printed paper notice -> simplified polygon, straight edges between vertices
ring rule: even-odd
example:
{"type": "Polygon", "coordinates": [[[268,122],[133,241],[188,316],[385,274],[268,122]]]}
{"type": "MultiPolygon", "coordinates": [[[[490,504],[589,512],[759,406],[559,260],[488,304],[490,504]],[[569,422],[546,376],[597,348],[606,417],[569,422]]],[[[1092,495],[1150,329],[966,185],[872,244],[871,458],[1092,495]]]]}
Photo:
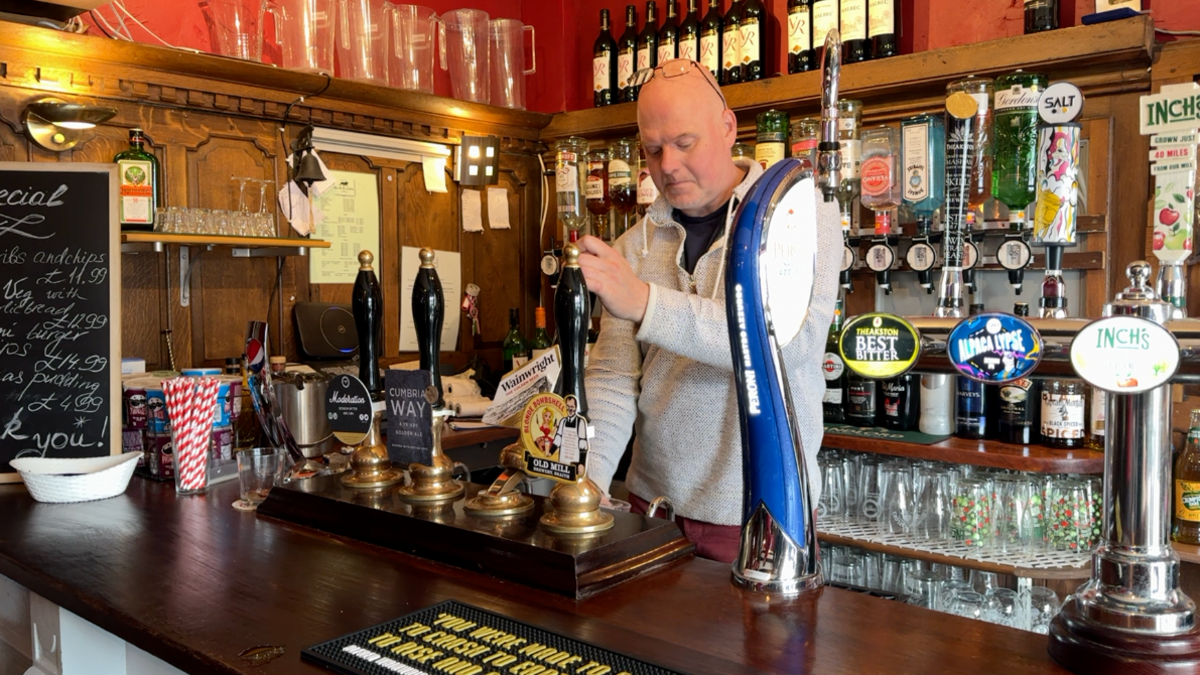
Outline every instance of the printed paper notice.
{"type": "Polygon", "coordinates": [[[508,193],[507,188],[499,187],[489,187],[487,191],[489,224],[492,229],[510,229],[508,193]]]}
{"type": "Polygon", "coordinates": [[[310,249],[310,283],[354,283],[359,269],[358,254],[364,250],[370,250],[376,259],[375,268],[378,277],[380,266],[380,209],[376,174],[338,171],[329,171],[334,183],[314,204],[326,217],[314,229],[314,237],[331,243],[330,249],[310,249]]]}
{"type": "MultiPolygon", "coordinates": [[[[437,250],[435,254],[434,262],[443,291],[445,308],[441,344],[442,352],[454,351],[456,347],[462,313],[460,309],[461,287],[461,259],[459,253],[437,250]]],[[[401,256],[401,276],[402,288],[400,346],[400,352],[415,352],[418,348],[415,325],[412,310],[412,294],[417,272],[420,268],[419,247],[402,247],[401,256]]]]}
{"type": "Polygon", "coordinates": [[[461,207],[463,228],[465,232],[469,232],[478,233],[483,231],[482,221],[481,200],[480,191],[468,189],[463,189],[461,193],[461,207]]]}

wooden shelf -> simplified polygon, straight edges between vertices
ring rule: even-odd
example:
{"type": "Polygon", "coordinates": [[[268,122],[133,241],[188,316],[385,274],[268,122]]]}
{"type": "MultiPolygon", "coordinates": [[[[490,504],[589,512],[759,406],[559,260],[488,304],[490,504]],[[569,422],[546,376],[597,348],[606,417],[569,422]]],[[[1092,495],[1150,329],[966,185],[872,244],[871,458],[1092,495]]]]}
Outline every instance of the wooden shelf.
{"type": "Polygon", "coordinates": [[[1039,473],[1099,474],[1103,472],[1104,453],[1089,449],[1061,450],[1038,446],[1025,446],[1005,444],[997,441],[974,441],[954,437],[938,443],[927,445],[884,439],[868,439],[825,432],[822,442],[823,447],[852,451],[867,452],[911,458],[942,461],[1039,473]]]}
{"type": "Polygon", "coordinates": [[[1181,561],[1196,564],[1200,564],[1200,546],[1185,544],[1173,541],[1172,545],[1179,557],[1181,561]]]}
{"type": "MultiPolygon", "coordinates": [[[[1069,252],[1063,254],[1063,268],[1069,270],[1096,270],[1105,268],[1105,256],[1103,251],[1087,251],[1085,252],[1069,252]]],[[[855,273],[875,273],[866,264],[863,259],[870,246],[863,244],[858,251],[859,259],[851,271],[855,273]]],[[[1045,254],[1034,254],[1029,266],[1026,270],[1027,277],[1045,268],[1045,254]]],[[[994,262],[996,256],[986,256],[976,265],[975,270],[1005,270],[998,262],[994,262]]],[[[909,272],[913,271],[904,259],[904,254],[897,253],[898,263],[889,271],[893,272],[909,272]]],[[[935,274],[940,272],[940,267],[933,270],[935,274]]]]}
{"type": "Polygon", "coordinates": [[[1039,579],[1087,579],[1090,575],[1090,566],[1041,568],[1010,565],[943,554],[865,540],[821,531],[818,524],[817,539],[823,543],[831,545],[856,547],[864,550],[937,563],[1020,577],[1039,579]]]}
{"type": "MultiPolygon", "coordinates": [[[[1067,74],[1086,94],[1149,86],[1148,68],[1154,48],[1153,21],[1148,15],[1124,20],[1024,35],[846,65],[841,70],[840,95],[842,99],[859,99],[867,103],[873,119],[898,118],[944,98],[944,84],[969,74],[993,76],[1019,69],[1047,72],[1053,79],[1067,74]]],[[[743,121],[752,124],[755,114],[771,108],[815,112],[821,97],[820,70],[722,87],[729,105],[743,121]]],[[[541,133],[546,140],[569,136],[612,137],[637,133],[636,102],[558,114],[541,133]]]]}
{"type": "Polygon", "coordinates": [[[249,237],[214,235],[184,234],[149,232],[122,232],[121,237],[122,253],[153,252],[163,252],[168,245],[192,246],[203,246],[210,249],[218,246],[231,248],[233,257],[260,257],[306,255],[308,249],[332,247],[329,241],[298,238],[268,237],[249,237]]]}

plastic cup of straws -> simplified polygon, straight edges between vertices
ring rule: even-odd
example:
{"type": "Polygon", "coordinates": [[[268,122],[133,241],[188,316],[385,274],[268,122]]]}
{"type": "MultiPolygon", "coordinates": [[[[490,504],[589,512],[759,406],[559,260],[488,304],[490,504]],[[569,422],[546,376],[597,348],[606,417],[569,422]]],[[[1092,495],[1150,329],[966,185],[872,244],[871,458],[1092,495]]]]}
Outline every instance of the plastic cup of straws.
{"type": "Polygon", "coordinates": [[[211,457],[210,446],[213,422],[219,389],[219,381],[212,377],[180,377],[164,381],[163,388],[171,423],[172,450],[174,455],[176,490],[178,494],[201,494],[207,489],[211,470],[211,457]]]}

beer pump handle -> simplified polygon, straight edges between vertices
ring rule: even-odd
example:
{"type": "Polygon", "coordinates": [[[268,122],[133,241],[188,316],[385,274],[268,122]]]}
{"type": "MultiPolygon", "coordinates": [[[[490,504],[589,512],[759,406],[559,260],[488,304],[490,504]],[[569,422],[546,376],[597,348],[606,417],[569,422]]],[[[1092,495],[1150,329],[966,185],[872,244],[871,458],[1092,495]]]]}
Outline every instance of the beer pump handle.
{"type": "Polygon", "coordinates": [[[840,145],[838,141],[838,91],[840,79],[841,55],[841,38],[838,30],[834,28],[828,31],[824,47],[822,68],[821,138],[818,147],[818,183],[825,202],[834,202],[836,193],[841,181],[841,164],[840,145]]]}
{"type": "Polygon", "coordinates": [[[418,344],[420,369],[431,372],[432,383],[437,393],[437,400],[432,404],[433,410],[440,410],[445,406],[440,371],[440,345],[444,320],[445,306],[443,291],[434,263],[434,251],[430,248],[422,248],[419,253],[421,264],[414,283],[412,298],[412,309],[418,344]]]}
{"type": "Polygon", "coordinates": [[[555,297],[555,321],[561,352],[562,366],[558,391],[563,397],[572,396],[576,397],[578,414],[586,417],[588,408],[585,394],[583,365],[591,314],[590,301],[587,288],[579,262],[580,249],[575,243],[567,243],[563,250],[564,263],[555,297]]]}
{"type": "Polygon", "coordinates": [[[383,388],[378,365],[382,341],[382,295],[380,286],[373,268],[374,256],[370,251],[364,250],[358,256],[360,267],[354,286],[352,300],[352,309],[359,340],[359,378],[371,393],[373,398],[381,400],[383,388]]]}

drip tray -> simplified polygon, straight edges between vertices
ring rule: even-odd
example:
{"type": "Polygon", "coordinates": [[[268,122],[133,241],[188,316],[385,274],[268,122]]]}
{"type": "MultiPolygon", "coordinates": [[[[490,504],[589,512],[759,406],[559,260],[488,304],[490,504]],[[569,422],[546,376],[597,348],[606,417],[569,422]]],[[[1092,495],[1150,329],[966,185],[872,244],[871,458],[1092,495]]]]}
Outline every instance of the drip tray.
{"type": "Polygon", "coordinates": [[[291,522],[400,552],[576,598],[587,596],[691,555],[695,550],[674,522],[614,511],[614,528],[596,535],[555,535],[540,528],[539,520],[548,507],[544,499],[534,495],[535,508],[524,514],[502,518],[486,518],[465,513],[464,502],[486,487],[468,483],[464,496],[439,506],[407,503],[398,497],[395,487],[378,490],[355,490],[342,487],[339,476],[321,476],[274,487],[257,511],[259,516],[291,522]]]}

